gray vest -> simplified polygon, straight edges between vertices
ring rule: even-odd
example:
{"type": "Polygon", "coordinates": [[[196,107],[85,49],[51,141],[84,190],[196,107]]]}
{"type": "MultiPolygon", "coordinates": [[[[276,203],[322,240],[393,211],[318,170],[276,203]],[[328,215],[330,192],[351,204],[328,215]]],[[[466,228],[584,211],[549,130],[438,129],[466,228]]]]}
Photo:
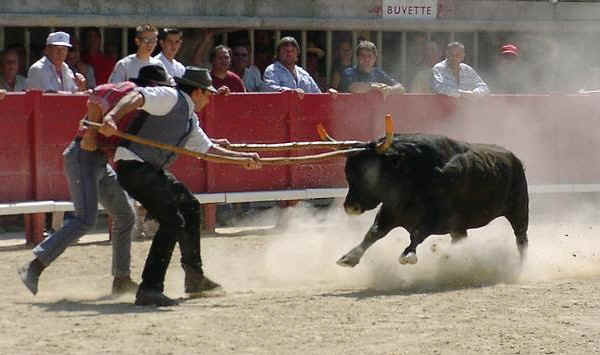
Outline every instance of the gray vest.
{"type": "MultiPolygon", "coordinates": [[[[136,119],[130,127],[129,132],[138,136],[163,143],[180,147],[184,146],[194,125],[195,115],[191,115],[190,108],[186,100],[181,91],[178,91],[178,99],[172,110],[163,116],[147,115],[142,115],[136,119]]],[[[177,158],[176,153],[132,142],[128,142],[124,145],[137,155],[144,161],[160,169],[167,167],[177,158]]]]}

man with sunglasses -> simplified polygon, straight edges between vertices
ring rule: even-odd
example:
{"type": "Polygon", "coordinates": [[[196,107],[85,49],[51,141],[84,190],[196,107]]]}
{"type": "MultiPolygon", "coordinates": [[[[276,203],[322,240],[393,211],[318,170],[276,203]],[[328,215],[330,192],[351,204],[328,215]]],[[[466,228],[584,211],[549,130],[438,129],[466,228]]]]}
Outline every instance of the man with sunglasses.
{"type": "MultiPolygon", "coordinates": [[[[221,287],[204,275],[200,251],[200,204],[186,186],[165,170],[177,157],[175,153],[132,142],[126,142],[116,150],[115,159],[119,184],[158,220],[159,228],[153,238],[142,276],[142,281],[136,295],[135,305],[172,306],[178,302],[164,295],[164,281],[175,244],[179,243],[181,254],[181,264],[185,273],[185,292],[192,296],[221,287]]],[[[187,66],[182,78],[176,77],[177,87],[166,86],[141,88],[127,95],[110,111],[104,116],[104,124],[99,133],[109,136],[115,133],[118,121],[129,112],[139,109],[146,115],[130,128],[129,133],[144,138],[202,153],[241,158],[245,158],[245,168],[260,168],[258,154],[232,151],[221,147],[208,137],[200,127],[195,111],[200,111],[210,102],[211,96],[217,90],[213,87],[211,77],[207,69],[187,66]]]]}
{"type": "MultiPolygon", "coordinates": [[[[131,78],[137,78],[140,68],[150,65],[157,65],[162,67],[166,70],[163,63],[158,59],[156,59],[151,56],[156,46],[157,42],[158,30],[153,25],[147,24],[137,26],[136,31],[135,41],[137,48],[136,53],[126,56],[117,62],[108,80],[109,83],[117,83],[125,81],[131,78]]],[[[168,75],[170,83],[174,84],[172,77],[168,75]]]]}

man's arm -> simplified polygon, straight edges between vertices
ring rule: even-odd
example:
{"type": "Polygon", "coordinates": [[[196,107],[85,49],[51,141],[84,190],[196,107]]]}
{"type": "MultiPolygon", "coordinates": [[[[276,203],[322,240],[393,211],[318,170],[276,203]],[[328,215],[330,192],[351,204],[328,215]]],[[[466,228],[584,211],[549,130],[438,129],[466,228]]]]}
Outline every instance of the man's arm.
{"type": "Polygon", "coordinates": [[[127,80],[125,67],[121,61],[120,61],[116,63],[114,68],[108,79],[108,83],[117,83],[122,82],[127,80]]]}
{"type": "Polygon", "coordinates": [[[286,88],[279,85],[279,79],[278,79],[273,66],[266,67],[263,77],[264,77],[264,83],[261,88],[261,91],[266,92],[277,92],[284,91],[286,88]]]}
{"type": "Polygon", "coordinates": [[[106,136],[112,136],[117,131],[117,127],[116,123],[127,114],[144,105],[144,96],[140,93],[136,91],[132,91],[122,98],[103,118],[103,126],[99,130],[99,132],[106,136]]]}

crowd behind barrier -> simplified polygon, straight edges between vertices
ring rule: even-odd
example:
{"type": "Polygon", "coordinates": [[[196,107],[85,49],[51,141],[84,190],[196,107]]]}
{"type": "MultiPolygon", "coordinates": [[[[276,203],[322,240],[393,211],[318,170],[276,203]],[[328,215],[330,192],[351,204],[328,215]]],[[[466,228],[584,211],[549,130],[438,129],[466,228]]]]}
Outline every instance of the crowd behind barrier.
{"type": "MultiPolygon", "coordinates": [[[[508,96],[492,95],[475,99],[454,98],[432,95],[398,95],[385,98],[377,93],[360,95],[342,94],[335,96],[324,94],[306,94],[302,100],[292,92],[267,94],[234,94],[214,97],[210,104],[200,115],[204,130],[213,138],[225,137],[233,143],[269,143],[319,140],[315,126],[322,122],[330,135],[340,140],[370,140],[383,135],[385,113],[393,114],[395,132],[418,132],[437,133],[476,142],[496,143],[512,150],[524,161],[529,182],[534,192],[595,191],[600,181],[600,143],[593,134],[600,123],[600,109],[594,95],[538,95],[508,96]]],[[[0,214],[6,214],[12,203],[29,203],[33,201],[70,201],[63,169],[62,152],[71,139],[85,111],[86,96],[77,95],[43,94],[39,90],[23,93],[9,93],[0,104],[0,130],[5,137],[0,142],[0,208],[0,214]]],[[[241,193],[261,199],[261,193],[276,192],[298,192],[295,196],[310,196],[305,191],[313,189],[331,189],[319,196],[331,195],[337,197],[346,185],[343,171],[344,159],[340,158],[309,164],[282,166],[266,166],[259,170],[246,170],[235,165],[211,163],[182,156],[171,169],[204,203],[223,202],[223,193],[232,194],[232,199],[245,200],[241,193]]],[[[18,213],[27,213],[27,241],[34,243],[40,240],[43,230],[43,217],[39,204],[34,203],[30,208],[12,209],[18,213]]],[[[260,153],[263,156],[318,153],[314,151],[260,153]]],[[[66,209],[60,203],[47,208],[66,209]]],[[[214,223],[210,216],[205,223],[214,223]]]]}

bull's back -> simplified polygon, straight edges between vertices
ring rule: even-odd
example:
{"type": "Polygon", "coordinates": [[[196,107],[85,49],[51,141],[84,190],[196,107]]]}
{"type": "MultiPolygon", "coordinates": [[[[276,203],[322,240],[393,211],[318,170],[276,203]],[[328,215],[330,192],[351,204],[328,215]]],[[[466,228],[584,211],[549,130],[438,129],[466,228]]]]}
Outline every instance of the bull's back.
{"type": "Polygon", "coordinates": [[[469,150],[452,158],[446,165],[443,170],[448,179],[446,193],[446,198],[451,206],[447,206],[448,219],[457,228],[472,228],[484,226],[496,217],[505,216],[524,203],[528,203],[527,190],[527,185],[522,163],[513,153],[499,146],[480,144],[471,144],[469,150]]]}

